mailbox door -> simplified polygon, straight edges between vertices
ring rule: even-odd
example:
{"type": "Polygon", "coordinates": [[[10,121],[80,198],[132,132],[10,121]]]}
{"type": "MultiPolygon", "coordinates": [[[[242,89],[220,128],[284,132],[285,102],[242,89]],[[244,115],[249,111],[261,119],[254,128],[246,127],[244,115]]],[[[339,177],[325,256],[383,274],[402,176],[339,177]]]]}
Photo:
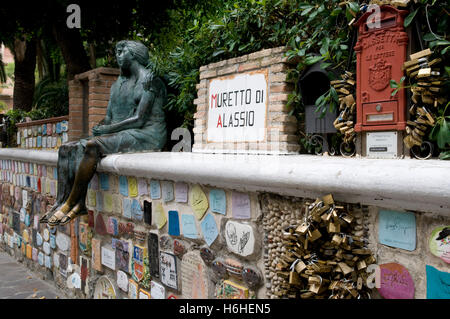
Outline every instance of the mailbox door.
{"type": "Polygon", "coordinates": [[[393,124],[397,123],[398,119],[398,103],[397,99],[392,101],[383,101],[371,103],[363,103],[363,125],[380,125],[393,124]]]}

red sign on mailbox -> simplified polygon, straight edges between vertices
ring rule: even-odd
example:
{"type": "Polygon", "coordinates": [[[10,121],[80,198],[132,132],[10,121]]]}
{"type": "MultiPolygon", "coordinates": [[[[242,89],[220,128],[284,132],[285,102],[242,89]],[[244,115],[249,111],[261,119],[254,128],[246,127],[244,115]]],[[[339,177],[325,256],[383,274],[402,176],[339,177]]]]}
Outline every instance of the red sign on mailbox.
{"type": "Polygon", "coordinates": [[[395,96],[391,96],[392,89],[389,84],[391,78],[398,82],[403,75],[402,66],[406,58],[406,50],[408,42],[408,37],[403,26],[404,17],[409,11],[399,10],[390,6],[384,5],[380,7],[380,17],[378,23],[373,19],[375,12],[367,12],[355,23],[358,27],[358,40],[354,48],[357,55],[357,121],[355,125],[355,132],[370,131],[404,130],[406,126],[406,98],[404,90],[399,90],[395,96]]]}

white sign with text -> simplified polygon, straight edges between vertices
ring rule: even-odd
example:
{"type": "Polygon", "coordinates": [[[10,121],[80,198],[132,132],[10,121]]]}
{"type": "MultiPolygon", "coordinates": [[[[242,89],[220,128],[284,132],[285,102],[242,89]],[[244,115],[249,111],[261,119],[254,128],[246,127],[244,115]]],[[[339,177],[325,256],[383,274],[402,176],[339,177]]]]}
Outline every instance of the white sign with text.
{"type": "Polygon", "coordinates": [[[207,142],[250,142],[263,141],[265,138],[266,126],[266,119],[268,100],[268,88],[267,71],[266,70],[225,77],[211,80],[209,84],[207,129],[207,142]]]}

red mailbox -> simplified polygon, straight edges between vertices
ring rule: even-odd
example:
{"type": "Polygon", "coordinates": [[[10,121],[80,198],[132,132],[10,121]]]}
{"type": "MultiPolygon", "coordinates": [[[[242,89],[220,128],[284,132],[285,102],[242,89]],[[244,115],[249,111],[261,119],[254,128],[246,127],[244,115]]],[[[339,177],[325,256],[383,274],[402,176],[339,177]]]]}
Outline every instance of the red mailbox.
{"type": "Polygon", "coordinates": [[[409,12],[384,5],[380,8],[380,17],[378,28],[372,28],[374,12],[366,12],[356,23],[358,30],[358,40],[354,48],[357,55],[357,119],[354,131],[400,131],[406,128],[406,98],[404,90],[399,90],[395,96],[391,96],[392,89],[389,84],[390,80],[394,78],[398,83],[403,75],[402,66],[406,58],[406,53],[408,38],[403,26],[404,16],[409,12]]]}

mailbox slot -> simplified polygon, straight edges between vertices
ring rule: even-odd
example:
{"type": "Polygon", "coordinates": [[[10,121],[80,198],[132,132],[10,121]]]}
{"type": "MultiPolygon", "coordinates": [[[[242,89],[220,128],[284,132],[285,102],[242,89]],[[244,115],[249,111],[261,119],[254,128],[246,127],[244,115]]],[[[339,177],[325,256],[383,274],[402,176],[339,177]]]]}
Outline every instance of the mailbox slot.
{"type": "Polygon", "coordinates": [[[391,124],[397,122],[397,113],[398,103],[395,99],[394,101],[384,101],[369,103],[363,103],[363,125],[370,125],[391,124]]]}

